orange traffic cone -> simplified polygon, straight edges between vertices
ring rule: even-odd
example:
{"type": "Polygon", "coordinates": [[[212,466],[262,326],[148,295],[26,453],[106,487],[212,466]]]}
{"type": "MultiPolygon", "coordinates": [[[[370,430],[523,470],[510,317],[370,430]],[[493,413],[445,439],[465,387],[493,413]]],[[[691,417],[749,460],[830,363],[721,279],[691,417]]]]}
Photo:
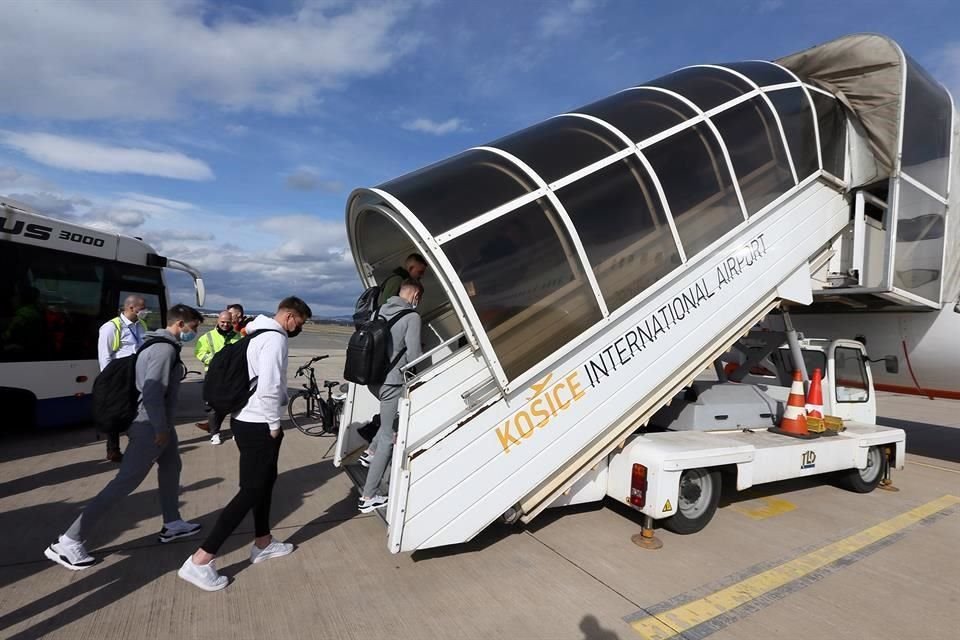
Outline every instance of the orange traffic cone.
{"type": "Polygon", "coordinates": [[[823,418],[822,378],[821,369],[817,368],[814,370],[806,402],[806,412],[809,417],[823,418]]]}
{"type": "Polygon", "coordinates": [[[795,370],[792,384],[786,407],[779,428],[770,428],[769,431],[780,434],[805,439],[811,439],[818,436],[808,432],[805,415],[805,404],[802,377],[799,370],[795,370]]]}

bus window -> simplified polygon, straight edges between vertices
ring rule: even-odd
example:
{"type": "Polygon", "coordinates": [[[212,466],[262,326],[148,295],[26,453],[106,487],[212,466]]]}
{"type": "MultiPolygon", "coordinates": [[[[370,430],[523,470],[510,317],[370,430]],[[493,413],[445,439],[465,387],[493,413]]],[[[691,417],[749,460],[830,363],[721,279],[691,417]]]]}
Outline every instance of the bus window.
{"type": "Polygon", "coordinates": [[[72,255],[69,262],[55,259],[55,252],[25,245],[12,245],[4,248],[1,264],[6,277],[2,286],[4,307],[0,314],[0,335],[3,345],[1,359],[6,362],[67,360],[95,358],[97,333],[100,324],[101,304],[104,287],[104,267],[99,260],[72,255]]]}
{"type": "Polygon", "coordinates": [[[148,293],[140,291],[120,291],[117,309],[122,310],[124,300],[130,295],[136,295],[142,297],[145,302],[145,308],[151,312],[144,320],[147,326],[148,330],[153,331],[164,327],[163,317],[159,294],[153,293],[148,293]]]}

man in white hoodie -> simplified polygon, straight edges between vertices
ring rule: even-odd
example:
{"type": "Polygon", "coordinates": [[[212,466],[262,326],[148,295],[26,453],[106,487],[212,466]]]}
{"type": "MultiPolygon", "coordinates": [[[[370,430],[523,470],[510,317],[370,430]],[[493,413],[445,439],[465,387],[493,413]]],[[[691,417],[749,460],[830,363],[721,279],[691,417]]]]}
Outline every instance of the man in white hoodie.
{"type": "Polygon", "coordinates": [[[247,339],[238,344],[246,343],[248,373],[251,381],[257,380],[255,389],[243,409],[232,417],[231,427],[239,452],[239,491],[221,513],[211,532],[200,548],[184,562],[178,573],[181,578],[204,590],[215,591],[226,587],[230,580],[216,571],[213,561],[221,546],[252,509],[256,536],[250,551],[250,561],[255,563],[290,554],[294,545],[274,540],[270,532],[270,510],[273,486],[277,477],[277,467],[280,445],[282,440],[281,415],[287,404],[287,386],[288,338],[299,334],[312,313],[309,307],[298,297],[289,297],[281,301],[273,318],[261,315],[246,326],[247,339]],[[262,331],[268,332],[253,339],[254,333],[262,331]]]}

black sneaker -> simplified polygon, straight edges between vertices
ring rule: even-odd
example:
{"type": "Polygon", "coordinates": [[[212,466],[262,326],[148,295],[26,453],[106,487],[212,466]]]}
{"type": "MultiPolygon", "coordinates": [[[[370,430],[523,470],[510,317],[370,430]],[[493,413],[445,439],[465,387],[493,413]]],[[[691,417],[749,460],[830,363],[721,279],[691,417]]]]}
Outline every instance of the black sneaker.
{"type": "Polygon", "coordinates": [[[201,529],[201,525],[197,523],[188,522],[181,520],[176,523],[171,523],[171,527],[163,526],[158,537],[159,542],[164,543],[170,542],[176,539],[191,536],[195,534],[201,529]]]}

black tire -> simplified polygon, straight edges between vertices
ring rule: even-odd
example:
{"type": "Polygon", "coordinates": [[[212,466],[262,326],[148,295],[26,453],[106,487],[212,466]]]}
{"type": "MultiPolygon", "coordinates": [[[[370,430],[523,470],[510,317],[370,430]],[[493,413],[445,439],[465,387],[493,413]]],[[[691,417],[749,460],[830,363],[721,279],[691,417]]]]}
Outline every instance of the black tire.
{"type": "Polygon", "coordinates": [[[867,453],[867,466],[862,469],[851,469],[840,473],[838,477],[838,483],[845,489],[858,493],[869,493],[875,489],[886,474],[888,462],[880,446],[871,446],[867,453]]]}
{"type": "Polygon", "coordinates": [[[328,405],[323,399],[311,394],[307,390],[302,390],[290,397],[288,404],[288,414],[291,421],[303,434],[313,437],[317,437],[329,434],[328,428],[332,423],[332,419],[328,405]]]}
{"type": "Polygon", "coordinates": [[[685,535],[699,532],[708,524],[716,512],[721,494],[722,485],[720,471],[698,468],[685,470],[681,473],[679,496],[675,515],[664,521],[664,527],[674,533],[685,535]]]}

